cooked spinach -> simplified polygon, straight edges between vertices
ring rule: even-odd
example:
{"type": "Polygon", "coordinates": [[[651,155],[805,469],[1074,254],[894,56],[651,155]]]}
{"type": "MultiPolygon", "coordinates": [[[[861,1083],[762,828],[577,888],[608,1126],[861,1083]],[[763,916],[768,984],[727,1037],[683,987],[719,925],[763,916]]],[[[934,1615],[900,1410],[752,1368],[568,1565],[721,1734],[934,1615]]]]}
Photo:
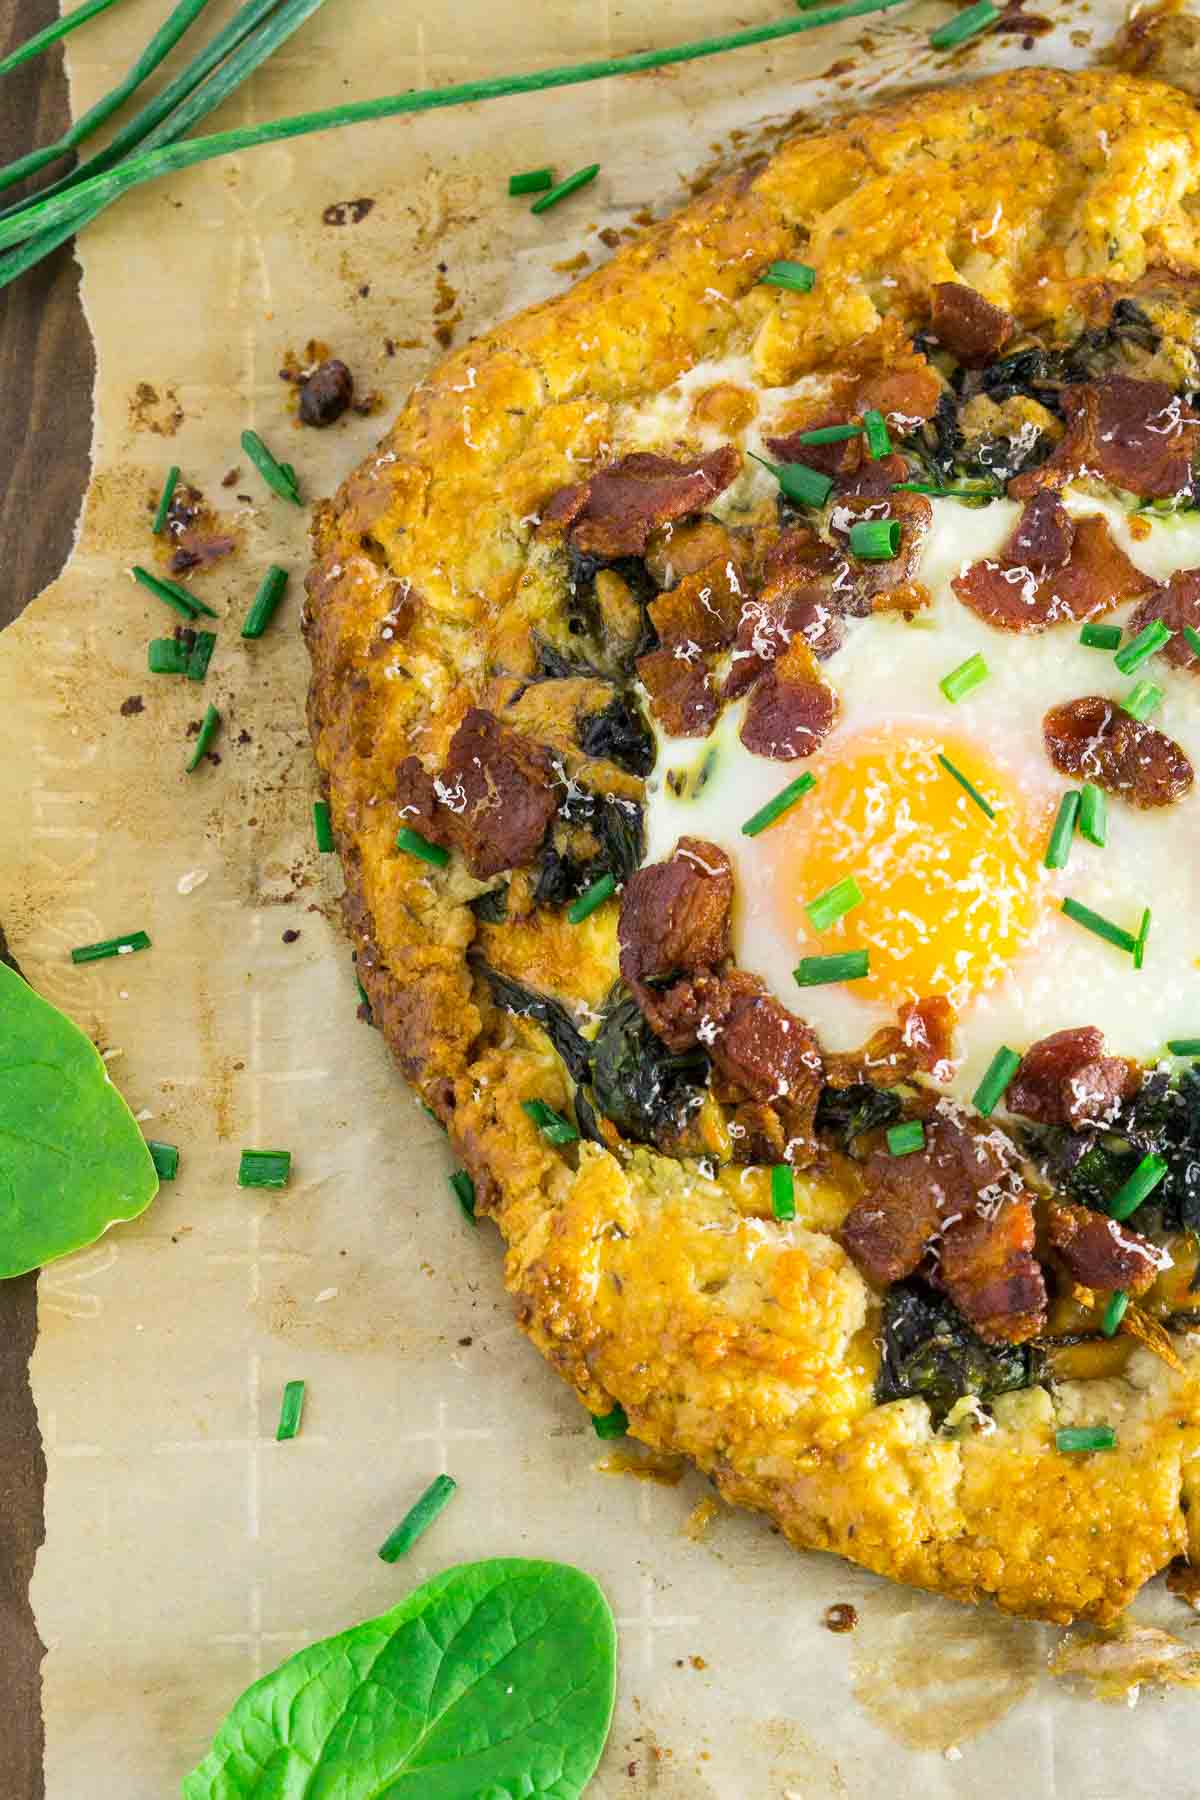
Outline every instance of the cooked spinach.
{"type": "Polygon", "coordinates": [[[815,1118],[817,1128],[834,1135],[843,1151],[853,1155],[854,1140],[861,1134],[893,1122],[903,1109],[900,1097],[895,1091],[866,1084],[856,1084],[842,1088],[825,1087],[820,1096],[815,1118]]]}
{"type": "Polygon", "coordinates": [[[532,636],[539,677],[543,679],[589,679],[606,681],[610,679],[601,669],[583,657],[574,655],[535,632],[532,636]]]}
{"type": "Polygon", "coordinates": [[[507,917],[509,882],[502,882],[495,887],[477,896],[468,903],[475,916],[481,923],[496,924],[503,923],[507,917]]]}
{"type": "Polygon", "coordinates": [[[561,1003],[537,993],[492,967],[481,956],[471,958],[473,967],[487,980],[495,1005],[517,1016],[530,1018],[541,1027],[562,1059],[571,1077],[578,1084],[587,1080],[590,1067],[591,1047],[583,1037],[561,1003]]]}
{"type": "Polygon", "coordinates": [[[699,1048],[676,1054],[661,1042],[644,1018],[635,1000],[618,986],[606,1006],[603,1020],[592,1047],[592,1094],[598,1109],[626,1137],[638,1142],[659,1143],[677,1135],[702,1102],[709,1077],[709,1059],[699,1048]]]}
{"type": "Polygon", "coordinates": [[[892,1285],[883,1302],[882,1357],[874,1395],[878,1404],[916,1396],[927,1401],[934,1424],[939,1426],[957,1400],[971,1393],[985,1400],[997,1394],[1029,1386],[1039,1379],[1040,1357],[1030,1345],[987,1345],[972,1330],[950,1301],[922,1282],[914,1279],[892,1285]]]}
{"type": "Polygon", "coordinates": [[[1160,1154],[1167,1162],[1167,1174],[1146,1205],[1159,1214],[1168,1229],[1200,1231],[1200,1064],[1194,1064],[1175,1081],[1166,1071],[1149,1074],[1138,1094],[1122,1108],[1110,1131],[1101,1136],[1058,1129],[1026,1132],[1025,1140],[1052,1182],[1074,1200],[1101,1210],[1146,1154],[1160,1154]]]}
{"type": "Polygon", "coordinates": [[[615,1691],[616,1635],[611,1609],[596,1583],[576,1568],[545,1561],[495,1559],[461,1565],[433,1578],[387,1613],[306,1648],[245,1691],[219,1729],[208,1757],[183,1780],[182,1800],[252,1800],[321,1794],[340,1799],[469,1800],[476,1796],[542,1795],[548,1800],[578,1800],[599,1762],[610,1726],[615,1691]]]}
{"type": "Polygon", "coordinates": [[[618,693],[604,709],[592,715],[584,722],[580,731],[580,744],[586,755],[609,760],[643,779],[650,774],[655,762],[655,740],[639,705],[631,695],[618,693]]]}
{"type": "Polygon", "coordinates": [[[563,906],[605,874],[612,874],[618,885],[624,884],[639,868],[644,852],[643,809],[639,803],[621,797],[601,795],[578,789],[566,796],[542,850],[534,898],[537,904],[563,906]],[[596,851],[581,856],[568,847],[570,832],[585,827],[597,844],[596,851]]]}

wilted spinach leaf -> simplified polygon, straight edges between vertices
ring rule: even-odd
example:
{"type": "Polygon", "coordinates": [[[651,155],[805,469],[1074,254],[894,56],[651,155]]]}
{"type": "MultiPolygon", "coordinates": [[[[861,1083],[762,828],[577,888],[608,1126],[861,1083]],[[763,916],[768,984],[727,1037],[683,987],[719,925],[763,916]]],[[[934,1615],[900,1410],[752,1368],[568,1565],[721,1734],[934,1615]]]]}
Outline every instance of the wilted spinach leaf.
{"type": "Polygon", "coordinates": [[[541,853],[534,903],[557,907],[565,904],[605,874],[612,874],[619,886],[624,884],[640,866],[644,850],[643,808],[637,802],[614,795],[610,797],[578,789],[565,799],[541,853]],[[579,855],[564,847],[571,829],[583,827],[588,831],[598,844],[595,853],[579,855]]]}
{"type": "Polygon", "coordinates": [[[616,1126],[623,1136],[639,1142],[655,1143],[677,1135],[703,1100],[709,1074],[709,1059],[699,1048],[678,1054],[669,1050],[649,1027],[635,1000],[618,987],[610,999],[593,1045],[592,1091],[597,1109],[616,1126]]]}
{"type": "Polygon", "coordinates": [[[483,923],[496,924],[503,923],[507,917],[507,907],[509,882],[502,882],[492,889],[477,896],[468,903],[476,918],[483,923]]]}
{"type": "Polygon", "coordinates": [[[824,1087],[819,1100],[815,1120],[817,1128],[834,1134],[842,1150],[853,1155],[853,1142],[858,1135],[893,1122],[902,1110],[901,1098],[894,1091],[865,1084],[856,1084],[843,1088],[824,1087]]]}
{"type": "Polygon", "coordinates": [[[1099,1137],[1056,1129],[1042,1133],[1030,1132],[1026,1138],[1050,1180],[1079,1202],[1102,1210],[1146,1153],[1160,1154],[1167,1162],[1167,1174],[1148,1202],[1169,1229],[1200,1231],[1200,1065],[1194,1065],[1174,1081],[1166,1072],[1149,1074],[1138,1094],[1122,1108],[1110,1131],[1099,1137]]]}
{"type": "Polygon", "coordinates": [[[585,721],[580,733],[580,745],[587,755],[608,760],[642,778],[649,775],[655,762],[655,740],[640,708],[631,695],[618,693],[604,709],[592,715],[585,721]]]}
{"type": "Polygon", "coordinates": [[[952,1303],[918,1280],[910,1280],[893,1285],[884,1297],[882,1358],[874,1395],[879,1404],[906,1397],[920,1397],[928,1403],[934,1424],[939,1425],[957,1400],[970,1393],[982,1398],[1031,1385],[1038,1377],[1039,1358],[1029,1345],[987,1345],[974,1333],[952,1303]]]}
{"type": "Polygon", "coordinates": [[[495,969],[479,956],[471,958],[473,966],[487,981],[496,1005],[515,1015],[533,1019],[546,1033],[576,1084],[587,1080],[590,1065],[591,1047],[581,1034],[565,1008],[558,1002],[534,991],[495,969]]]}

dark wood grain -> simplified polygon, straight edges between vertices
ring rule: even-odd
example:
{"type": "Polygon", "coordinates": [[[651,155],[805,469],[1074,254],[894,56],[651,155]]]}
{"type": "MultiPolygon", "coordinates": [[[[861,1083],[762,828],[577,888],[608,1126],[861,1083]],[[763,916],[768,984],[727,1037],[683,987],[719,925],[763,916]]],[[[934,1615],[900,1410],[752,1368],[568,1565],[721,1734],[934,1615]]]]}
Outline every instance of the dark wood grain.
{"type": "MultiPolygon", "coordinates": [[[[91,342],[79,301],[77,269],[68,246],[0,294],[0,626],[10,621],[58,573],[70,550],[89,467],[93,362],[91,342]]],[[[28,1598],[34,1559],[44,1534],[43,1505],[45,1462],[28,1380],[28,1365],[36,1330],[35,1276],[0,1283],[0,1795],[3,1800],[44,1800],[39,1642],[28,1598]]],[[[66,87],[58,48],[3,79],[0,94],[0,164],[60,134],[68,120],[66,87]]],[[[0,55],[56,17],[55,0],[0,0],[0,55]]]]}

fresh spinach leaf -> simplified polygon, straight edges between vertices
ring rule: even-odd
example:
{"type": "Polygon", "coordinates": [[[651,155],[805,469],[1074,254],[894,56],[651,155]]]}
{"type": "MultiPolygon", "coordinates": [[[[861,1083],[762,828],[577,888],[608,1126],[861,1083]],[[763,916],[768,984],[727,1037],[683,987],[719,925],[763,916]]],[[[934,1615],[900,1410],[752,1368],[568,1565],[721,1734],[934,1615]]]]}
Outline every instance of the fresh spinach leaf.
{"type": "Polygon", "coordinates": [[[35,992],[11,967],[0,964],[0,1279],[17,1276],[93,1242],[113,1223],[134,1218],[148,1206],[160,1186],[153,1161],[138,1126],[91,1042],[75,1024],[35,992]]]}
{"type": "Polygon", "coordinates": [[[488,1560],[459,1566],[432,1579],[389,1612],[303,1650],[243,1693],[220,1729],[208,1756],[182,1783],[183,1800],[491,1800],[576,1800],[594,1772],[608,1735],[614,1698],[616,1635],[610,1607],[596,1583],[576,1568],[544,1561],[488,1560]]]}

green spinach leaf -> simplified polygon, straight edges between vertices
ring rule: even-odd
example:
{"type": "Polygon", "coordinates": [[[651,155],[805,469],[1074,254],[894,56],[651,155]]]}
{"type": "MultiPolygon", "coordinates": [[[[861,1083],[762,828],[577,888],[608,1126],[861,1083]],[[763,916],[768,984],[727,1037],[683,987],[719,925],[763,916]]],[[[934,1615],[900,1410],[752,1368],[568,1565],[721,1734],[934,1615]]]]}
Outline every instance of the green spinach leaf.
{"type": "Polygon", "coordinates": [[[130,1219],[143,1212],[158,1191],[158,1176],[141,1132],[90,1040],[66,1017],[31,989],[10,967],[0,964],[0,1278],[14,1277],[93,1242],[114,1222],[130,1219]]]}
{"type": "Polygon", "coordinates": [[[593,1774],[609,1731],[615,1687],[615,1626],[599,1586],[577,1569],[549,1562],[499,1559],[462,1565],[433,1578],[390,1612],[303,1650],[243,1693],[218,1732],[211,1752],[183,1782],[183,1800],[440,1800],[573,1800],[593,1774]]]}

